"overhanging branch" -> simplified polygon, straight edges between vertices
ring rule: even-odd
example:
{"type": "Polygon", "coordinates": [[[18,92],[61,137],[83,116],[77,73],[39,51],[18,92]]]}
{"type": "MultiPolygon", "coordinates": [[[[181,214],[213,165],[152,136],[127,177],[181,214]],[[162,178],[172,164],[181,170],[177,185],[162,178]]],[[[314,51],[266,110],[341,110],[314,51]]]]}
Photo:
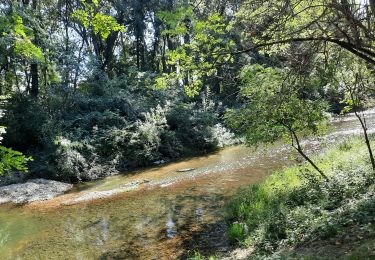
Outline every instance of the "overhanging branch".
{"type": "Polygon", "coordinates": [[[309,37],[305,38],[293,38],[276,41],[268,42],[257,44],[250,48],[230,53],[236,55],[253,51],[260,48],[276,45],[280,44],[284,44],[294,42],[306,42],[317,41],[328,42],[333,43],[349,51],[355,55],[361,58],[374,65],[375,65],[375,52],[362,47],[359,47],[351,43],[336,39],[329,38],[325,37],[309,37]]]}

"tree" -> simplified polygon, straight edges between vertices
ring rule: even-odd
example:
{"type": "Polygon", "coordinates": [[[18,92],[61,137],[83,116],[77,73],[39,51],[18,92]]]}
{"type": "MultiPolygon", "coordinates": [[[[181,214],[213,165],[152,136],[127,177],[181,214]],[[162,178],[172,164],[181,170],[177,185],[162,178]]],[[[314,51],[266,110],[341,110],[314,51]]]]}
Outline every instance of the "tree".
{"type": "Polygon", "coordinates": [[[363,1],[351,0],[313,0],[297,0],[283,1],[269,0],[265,1],[257,0],[246,0],[242,6],[238,16],[241,24],[245,30],[245,36],[242,41],[247,41],[252,43],[249,47],[239,51],[238,53],[251,51],[257,48],[264,48],[272,46],[280,47],[293,42],[308,42],[322,44],[334,44],[348,51],[369,63],[375,65],[374,24],[375,15],[374,10],[374,0],[370,5],[363,1]]]}
{"type": "MultiPolygon", "coordinates": [[[[19,79],[17,73],[20,63],[30,64],[31,80],[32,86],[30,92],[32,92],[34,96],[37,96],[38,88],[38,81],[37,64],[44,61],[44,56],[41,48],[34,44],[33,39],[35,36],[34,31],[29,28],[25,23],[23,17],[21,16],[26,14],[18,9],[13,10],[9,7],[0,10],[1,14],[0,19],[0,51],[1,49],[0,58],[0,73],[4,71],[6,75],[12,74],[12,78],[6,77],[2,85],[10,85],[8,89],[11,91],[13,86],[13,80],[8,80],[13,78],[17,87],[20,87],[19,79]]],[[[1,94],[5,94],[4,88],[2,88],[1,94]]]]}
{"type": "Polygon", "coordinates": [[[227,122],[233,127],[246,133],[246,139],[249,144],[257,144],[261,142],[268,143],[272,143],[283,137],[287,138],[294,149],[326,180],[329,179],[304,151],[300,139],[299,135],[309,133],[317,133],[321,124],[325,118],[324,112],[327,108],[327,104],[319,99],[307,99],[302,97],[303,89],[303,85],[299,81],[298,77],[294,77],[287,68],[279,68],[265,67],[261,65],[251,65],[244,68],[242,72],[243,86],[241,90],[241,96],[244,100],[245,104],[242,108],[228,111],[226,118],[227,122]]]}
{"type": "Polygon", "coordinates": [[[372,167],[375,173],[375,161],[369,138],[367,120],[364,111],[369,103],[369,99],[374,91],[375,89],[373,72],[367,68],[365,64],[361,61],[356,61],[348,57],[344,59],[335,77],[337,84],[345,90],[345,97],[343,101],[346,105],[343,112],[353,112],[360,124],[362,129],[370,160],[372,167]]]}
{"type": "Polygon", "coordinates": [[[183,43],[178,47],[172,50],[168,51],[168,57],[167,64],[176,66],[176,70],[169,73],[165,73],[157,79],[157,87],[162,89],[172,85],[183,85],[186,93],[190,96],[195,96],[199,94],[208,79],[211,79],[218,75],[219,67],[231,63],[232,57],[229,52],[235,43],[229,38],[231,26],[226,24],[222,16],[216,13],[210,16],[206,20],[201,20],[196,16],[191,8],[182,7],[173,12],[159,12],[159,16],[163,21],[169,25],[169,29],[162,32],[163,35],[168,35],[183,39],[183,43]]]}
{"type": "Polygon", "coordinates": [[[109,14],[110,6],[103,4],[98,0],[94,0],[90,2],[84,0],[81,1],[82,7],[74,11],[72,15],[79,23],[83,25],[84,29],[80,31],[80,35],[86,41],[88,46],[90,39],[94,52],[99,63],[99,69],[103,71],[109,66],[110,66],[113,59],[114,48],[118,37],[119,32],[125,31],[125,27],[121,24],[124,18],[121,12],[118,15],[117,19],[109,14]]]}

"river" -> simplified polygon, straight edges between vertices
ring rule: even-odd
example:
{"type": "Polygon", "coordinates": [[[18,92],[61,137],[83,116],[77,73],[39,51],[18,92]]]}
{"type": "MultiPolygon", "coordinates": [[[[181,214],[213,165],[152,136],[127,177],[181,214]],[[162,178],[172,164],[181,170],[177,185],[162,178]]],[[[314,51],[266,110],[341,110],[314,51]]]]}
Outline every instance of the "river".
{"type": "MultiPolygon", "coordinates": [[[[188,254],[196,250],[208,255],[217,252],[224,252],[231,249],[226,236],[227,225],[224,220],[225,204],[238,189],[261,180],[268,176],[271,172],[293,163],[289,158],[292,152],[286,145],[276,144],[269,147],[261,147],[256,150],[243,146],[230,147],[210,155],[188,159],[162,166],[145,169],[123,175],[112,176],[105,179],[75,186],[72,192],[49,201],[32,203],[24,206],[4,205],[0,207],[0,259],[171,259],[186,258],[188,254]],[[101,199],[68,205],[67,202],[91,193],[97,193],[118,190],[138,182],[136,189],[125,192],[119,192],[101,199]],[[195,170],[184,172],[176,171],[192,167],[195,170]]],[[[351,115],[333,119],[330,133],[324,138],[311,140],[305,143],[311,153],[345,137],[360,133],[359,125],[354,116],[351,115]]],[[[369,123],[375,120],[375,110],[367,111],[369,123]]]]}

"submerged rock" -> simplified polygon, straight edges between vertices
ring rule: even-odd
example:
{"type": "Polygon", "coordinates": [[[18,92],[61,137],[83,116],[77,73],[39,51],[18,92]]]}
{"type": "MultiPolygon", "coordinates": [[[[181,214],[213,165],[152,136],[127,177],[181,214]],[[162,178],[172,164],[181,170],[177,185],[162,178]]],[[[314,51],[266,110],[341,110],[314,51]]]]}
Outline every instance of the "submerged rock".
{"type": "Polygon", "coordinates": [[[50,180],[42,179],[33,179],[26,182],[27,183],[14,184],[6,186],[0,187],[0,204],[7,203],[16,203],[18,204],[23,203],[27,203],[37,201],[50,200],[57,196],[62,194],[71,189],[74,186],[71,184],[50,180]]]}
{"type": "Polygon", "coordinates": [[[195,170],[195,168],[187,168],[185,169],[180,169],[175,172],[189,172],[195,170]]]}

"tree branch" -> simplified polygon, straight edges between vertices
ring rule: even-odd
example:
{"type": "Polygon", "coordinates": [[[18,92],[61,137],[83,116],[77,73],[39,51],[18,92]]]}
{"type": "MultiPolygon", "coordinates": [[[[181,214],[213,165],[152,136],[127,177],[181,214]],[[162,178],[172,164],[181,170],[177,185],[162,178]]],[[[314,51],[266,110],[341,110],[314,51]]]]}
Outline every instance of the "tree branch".
{"type": "Polygon", "coordinates": [[[317,41],[328,42],[333,43],[349,51],[359,57],[374,65],[375,65],[375,59],[372,58],[373,57],[375,58],[375,52],[372,51],[361,47],[357,47],[356,45],[343,41],[326,37],[308,37],[304,38],[292,38],[276,41],[268,42],[257,44],[250,48],[230,53],[233,55],[236,55],[244,53],[253,51],[257,49],[274,45],[283,44],[294,42],[306,42],[317,41]]]}

